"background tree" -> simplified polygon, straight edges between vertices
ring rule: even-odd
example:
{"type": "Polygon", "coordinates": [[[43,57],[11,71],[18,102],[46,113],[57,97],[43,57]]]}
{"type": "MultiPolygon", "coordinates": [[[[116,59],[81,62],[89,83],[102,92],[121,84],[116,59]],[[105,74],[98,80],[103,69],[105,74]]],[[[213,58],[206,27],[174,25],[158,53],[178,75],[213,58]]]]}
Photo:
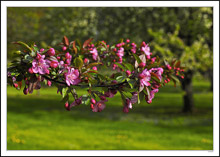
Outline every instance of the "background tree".
{"type": "Polygon", "coordinates": [[[97,40],[104,40],[111,44],[116,42],[120,38],[130,38],[133,42],[149,41],[150,46],[153,46],[152,52],[154,52],[162,56],[167,55],[171,57],[175,56],[178,60],[180,58],[182,62],[186,64],[189,68],[185,73],[185,82],[182,82],[182,87],[186,92],[185,99],[184,111],[192,111],[193,105],[191,82],[194,74],[197,71],[209,76],[212,85],[213,84],[212,73],[212,50],[213,41],[212,16],[213,12],[211,8],[204,7],[182,8],[138,7],[122,8],[101,7],[97,8],[8,8],[8,56],[10,60],[13,48],[10,42],[20,40],[27,42],[28,41],[41,41],[41,43],[37,43],[45,47],[45,43],[48,43],[53,46],[59,43],[64,34],[71,39],[77,39],[84,40],[89,37],[93,37],[97,40]]]}

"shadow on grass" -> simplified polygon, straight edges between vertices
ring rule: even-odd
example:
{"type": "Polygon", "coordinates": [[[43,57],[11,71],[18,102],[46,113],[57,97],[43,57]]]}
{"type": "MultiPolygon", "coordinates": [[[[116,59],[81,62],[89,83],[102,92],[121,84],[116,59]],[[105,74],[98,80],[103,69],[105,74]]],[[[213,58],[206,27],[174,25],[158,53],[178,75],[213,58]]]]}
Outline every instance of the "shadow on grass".
{"type": "Polygon", "coordinates": [[[24,114],[32,117],[33,118],[38,118],[49,114],[57,114],[62,119],[63,117],[71,119],[78,120],[96,121],[102,119],[102,120],[119,121],[126,121],[142,123],[145,122],[149,122],[160,125],[165,125],[176,126],[172,124],[185,125],[212,125],[212,106],[204,106],[199,108],[192,114],[186,114],[181,112],[181,105],[168,105],[169,102],[164,101],[164,105],[160,103],[162,105],[143,104],[135,105],[131,111],[127,114],[122,111],[123,106],[118,104],[119,105],[111,105],[111,103],[120,103],[116,99],[107,103],[106,108],[102,112],[98,113],[93,113],[91,110],[89,105],[87,106],[81,105],[73,108],[69,111],[65,110],[64,106],[57,97],[53,98],[41,99],[40,97],[36,98],[37,97],[28,98],[22,97],[8,96],[8,101],[7,112],[12,112],[16,114],[24,114]]]}

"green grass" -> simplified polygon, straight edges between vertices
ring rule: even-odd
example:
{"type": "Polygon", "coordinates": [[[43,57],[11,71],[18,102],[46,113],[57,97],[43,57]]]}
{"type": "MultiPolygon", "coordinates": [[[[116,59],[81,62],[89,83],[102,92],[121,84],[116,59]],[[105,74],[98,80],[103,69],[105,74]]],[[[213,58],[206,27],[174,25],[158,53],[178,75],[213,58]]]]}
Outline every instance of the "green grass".
{"type": "MultiPolygon", "coordinates": [[[[18,91],[8,86],[7,95],[7,149],[10,150],[213,150],[213,94],[208,91],[209,87],[209,83],[205,81],[194,81],[194,98],[196,109],[194,114],[184,114],[180,112],[182,107],[182,92],[179,86],[175,88],[171,86],[164,87],[156,96],[151,105],[144,102],[138,105],[134,105],[132,110],[127,114],[123,113],[120,95],[116,95],[113,99],[109,99],[106,109],[99,113],[93,113],[88,106],[78,106],[74,108],[69,112],[65,110],[64,105],[60,102],[61,96],[56,93],[56,88],[44,88],[40,90],[40,94],[36,91],[32,94],[27,96],[23,95],[22,91],[18,91]]],[[[83,94],[82,88],[78,93],[83,94]]]]}

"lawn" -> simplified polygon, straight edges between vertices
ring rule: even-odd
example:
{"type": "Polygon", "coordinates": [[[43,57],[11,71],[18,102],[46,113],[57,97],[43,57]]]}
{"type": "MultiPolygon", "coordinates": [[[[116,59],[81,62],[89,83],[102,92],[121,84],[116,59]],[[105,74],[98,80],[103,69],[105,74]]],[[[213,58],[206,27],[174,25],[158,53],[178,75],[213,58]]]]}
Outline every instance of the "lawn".
{"type": "MultiPolygon", "coordinates": [[[[183,93],[179,86],[175,88],[171,86],[164,87],[155,97],[152,104],[147,104],[145,101],[138,105],[134,105],[132,110],[127,114],[123,113],[120,95],[117,95],[108,102],[105,110],[99,113],[93,113],[89,106],[77,106],[70,111],[66,111],[63,104],[60,102],[61,96],[56,93],[56,88],[44,88],[39,91],[27,96],[11,87],[7,88],[7,149],[10,150],[213,150],[213,96],[212,92],[208,91],[210,82],[204,81],[194,81],[194,98],[196,109],[193,114],[185,114],[181,113],[182,103],[182,97],[183,93]]],[[[79,89],[79,93],[83,94],[83,89],[79,89]]]]}

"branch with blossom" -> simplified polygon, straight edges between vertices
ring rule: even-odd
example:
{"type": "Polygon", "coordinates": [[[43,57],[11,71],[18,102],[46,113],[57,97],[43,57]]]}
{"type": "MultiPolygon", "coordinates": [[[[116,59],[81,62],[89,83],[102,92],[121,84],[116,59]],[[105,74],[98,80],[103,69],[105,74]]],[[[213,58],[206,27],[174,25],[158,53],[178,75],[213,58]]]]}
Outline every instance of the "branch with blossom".
{"type": "Polygon", "coordinates": [[[145,98],[147,103],[151,103],[159,89],[171,81],[173,81],[175,85],[183,77],[184,67],[180,67],[180,61],[172,60],[170,63],[164,59],[162,62],[158,56],[153,57],[149,45],[143,42],[139,45],[127,39],[126,41],[122,40],[116,44],[110,46],[104,41],[92,42],[92,39],[88,39],[82,45],[78,40],[69,42],[68,38],[64,36],[63,40],[56,48],[48,47],[47,49],[39,48],[34,44],[28,45],[20,41],[13,43],[20,45],[23,49],[16,51],[16,54],[19,59],[13,61],[7,72],[8,84],[15,87],[17,89],[21,89],[23,85],[23,92],[25,95],[30,94],[35,90],[40,89],[43,82],[48,86],[56,85],[58,93],[62,94],[62,100],[66,109],[69,110],[72,108],[81,104],[89,105],[93,112],[101,112],[106,106],[107,99],[113,97],[118,93],[121,95],[123,107],[123,112],[128,113],[134,104],[139,103],[145,98]],[[86,88],[87,94],[79,96],[76,87],[86,88]],[[111,74],[102,75],[102,68],[110,69],[111,74]],[[74,101],[72,102],[69,101],[69,96],[73,95],[74,101]]]}

